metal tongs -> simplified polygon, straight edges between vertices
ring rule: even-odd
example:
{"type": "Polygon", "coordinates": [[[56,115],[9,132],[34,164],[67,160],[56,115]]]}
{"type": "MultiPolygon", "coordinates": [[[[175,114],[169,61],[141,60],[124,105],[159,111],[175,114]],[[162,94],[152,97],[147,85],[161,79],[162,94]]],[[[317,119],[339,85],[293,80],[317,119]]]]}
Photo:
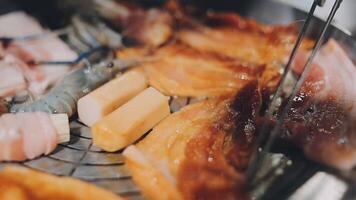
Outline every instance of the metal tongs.
{"type": "Polygon", "coordinates": [[[276,122],[273,128],[269,129],[266,120],[263,124],[260,130],[256,143],[256,148],[247,170],[247,183],[249,189],[254,188],[258,182],[256,179],[258,173],[263,165],[263,163],[280,131],[286,117],[293,104],[293,100],[297,95],[302,85],[308,76],[309,72],[310,72],[313,60],[325,39],[325,34],[343,0],[336,0],[333,6],[320,34],[306,63],[300,76],[298,77],[288,98],[284,108],[280,109],[280,101],[283,91],[287,83],[287,78],[291,71],[291,66],[301,44],[311,23],[315,11],[317,7],[321,7],[325,4],[325,0],[314,0],[307,17],[302,27],[294,47],[287,63],[285,67],[277,89],[270,102],[264,115],[265,119],[271,119],[277,110],[282,110],[281,114],[275,118],[276,122]],[[268,130],[272,131],[268,134],[268,130]]]}

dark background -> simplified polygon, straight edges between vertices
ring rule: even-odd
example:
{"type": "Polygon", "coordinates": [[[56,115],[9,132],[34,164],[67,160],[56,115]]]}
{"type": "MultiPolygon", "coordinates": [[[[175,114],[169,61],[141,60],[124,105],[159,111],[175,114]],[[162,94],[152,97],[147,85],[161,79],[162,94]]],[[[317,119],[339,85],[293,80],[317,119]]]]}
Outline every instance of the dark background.
{"type": "MultiPolygon", "coordinates": [[[[75,13],[79,11],[88,11],[91,5],[89,0],[0,0],[0,13],[4,13],[15,10],[24,10],[34,15],[38,15],[42,22],[54,29],[64,26],[69,20],[71,13],[75,13]]],[[[186,3],[192,3],[193,2],[201,8],[206,9],[212,8],[216,10],[231,10],[243,13],[253,7],[257,10],[256,7],[262,6],[270,1],[275,1],[288,3],[302,9],[307,10],[310,6],[313,0],[217,0],[180,0],[186,3]]],[[[335,18],[334,25],[356,36],[356,0],[345,0],[335,18]]],[[[320,17],[325,18],[334,0],[328,0],[326,4],[325,8],[317,10],[317,16],[320,17]]],[[[138,0],[147,5],[156,5],[164,2],[164,0],[138,0]]],[[[275,15],[289,20],[288,14],[283,10],[278,10],[277,7],[275,15]]],[[[263,13],[263,9],[259,9],[263,13]]]]}

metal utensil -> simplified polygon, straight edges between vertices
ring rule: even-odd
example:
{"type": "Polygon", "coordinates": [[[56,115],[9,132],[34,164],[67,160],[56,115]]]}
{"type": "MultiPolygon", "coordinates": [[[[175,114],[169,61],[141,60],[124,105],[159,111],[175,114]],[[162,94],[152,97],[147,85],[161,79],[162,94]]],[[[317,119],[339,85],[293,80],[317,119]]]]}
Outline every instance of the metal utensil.
{"type": "MultiPolygon", "coordinates": [[[[249,167],[247,171],[247,181],[250,187],[254,187],[256,182],[255,175],[260,169],[261,164],[270,150],[283,124],[284,120],[287,116],[287,114],[293,105],[293,98],[296,96],[305,80],[310,72],[313,60],[325,39],[325,34],[340,5],[342,2],[342,0],[336,0],[330,13],[323,27],[321,32],[318,37],[311,53],[308,60],[304,66],[301,74],[298,78],[288,98],[288,100],[280,115],[276,119],[276,123],[269,134],[267,132],[267,125],[265,122],[262,126],[261,130],[257,139],[257,143],[254,156],[251,160],[249,167]],[[265,141],[266,141],[264,145],[259,145],[265,141]]],[[[291,72],[291,65],[293,62],[297,52],[305,35],[307,31],[314,13],[317,7],[321,7],[325,4],[325,0],[314,0],[309,12],[306,20],[300,32],[296,43],[293,49],[289,59],[285,68],[277,89],[268,107],[264,117],[269,118],[273,117],[273,113],[279,108],[278,101],[281,97],[282,90],[285,86],[286,80],[287,75],[291,72]]]]}

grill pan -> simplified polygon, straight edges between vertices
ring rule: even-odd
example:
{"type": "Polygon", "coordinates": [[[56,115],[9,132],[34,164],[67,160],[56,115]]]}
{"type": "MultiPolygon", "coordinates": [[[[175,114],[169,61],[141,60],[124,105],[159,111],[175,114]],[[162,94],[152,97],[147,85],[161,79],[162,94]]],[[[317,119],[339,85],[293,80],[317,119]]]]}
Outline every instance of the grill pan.
{"type": "MultiPolygon", "coordinates": [[[[121,152],[109,153],[103,151],[92,145],[90,129],[81,123],[74,117],[71,121],[71,139],[68,143],[58,145],[57,149],[50,155],[41,157],[37,159],[16,164],[23,165],[38,170],[62,176],[70,176],[81,179],[105,188],[125,197],[132,199],[144,199],[132,180],[129,173],[125,167],[124,161],[121,152]]],[[[287,156],[292,160],[292,164],[288,165],[284,169],[283,175],[274,178],[272,183],[266,183],[268,187],[261,189],[262,193],[257,196],[262,199],[338,199],[351,199],[354,192],[352,188],[348,190],[344,183],[325,173],[319,171],[329,171],[328,169],[313,162],[306,159],[299,150],[291,150],[287,156]],[[316,184],[320,184],[320,176],[324,177],[323,181],[327,180],[334,181],[335,195],[319,196],[317,194],[325,192],[329,187],[318,188],[316,184]],[[311,190],[313,187],[317,189],[311,190]]],[[[214,1],[194,1],[184,0],[190,3],[194,3],[203,9],[209,9],[235,11],[243,16],[253,18],[261,22],[269,24],[284,24],[306,18],[306,13],[302,11],[286,5],[269,0],[230,1],[224,0],[218,2],[214,1]]],[[[31,1],[21,0],[16,1],[6,0],[0,0],[0,14],[18,10],[24,10],[30,14],[36,16],[44,26],[55,29],[65,26],[70,16],[79,8],[74,6],[64,9],[54,5],[58,5],[67,1],[53,0],[35,0],[31,1]]],[[[356,40],[350,35],[333,26],[327,31],[327,38],[332,37],[336,39],[346,51],[355,64],[356,62],[356,40]]],[[[184,106],[198,101],[196,99],[171,97],[169,101],[172,113],[177,111],[184,106]]],[[[319,33],[323,23],[322,19],[314,18],[308,35],[312,38],[319,33]]],[[[147,0],[143,2],[153,5],[163,3],[160,0],[152,1],[147,0]]],[[[0,169],[8,163],[0,163],[0,169]]]]}

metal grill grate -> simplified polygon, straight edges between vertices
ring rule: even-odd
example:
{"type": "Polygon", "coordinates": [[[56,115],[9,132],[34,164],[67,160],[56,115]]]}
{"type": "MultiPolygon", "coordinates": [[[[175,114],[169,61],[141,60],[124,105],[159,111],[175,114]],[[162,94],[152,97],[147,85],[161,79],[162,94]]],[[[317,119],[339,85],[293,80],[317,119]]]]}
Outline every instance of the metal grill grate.
{"type": "MultiPolygon", "coordinates": [[[[64,176],[70,176],[81,179],[114,192],[122,196],[132,199],[143,199],[139,190],[134,184],[128,171],[125,166],[122,152],[108,153],[92,145],[92,140],[90,128],[81,123],[77,120],[71,122],[71,140],[66,144],[59,144],[54,152],[47,156],[43,156],[34,160],[24,162],[20,164],[30,168],[57,175],[64,176]]],[[[177,97],[171,97],[169,101],[171,110],[171,112],[175,112],[179,110],[184,106],[197,101],[196,99],[177,97]]],[[[7,163],[0,163],[0,168],[6,164],[7,163]]]]}

